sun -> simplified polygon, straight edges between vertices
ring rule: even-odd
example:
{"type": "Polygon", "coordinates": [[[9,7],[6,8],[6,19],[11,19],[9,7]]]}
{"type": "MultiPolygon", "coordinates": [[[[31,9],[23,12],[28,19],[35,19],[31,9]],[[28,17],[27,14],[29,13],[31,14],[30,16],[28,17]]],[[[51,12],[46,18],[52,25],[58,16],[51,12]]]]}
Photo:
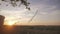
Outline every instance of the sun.
{"type": "Polygon", "coordinates": [[[15,21],[8,21],[7,25],[14,25],[15,23],[15,21]]]}
{"type": "Polygon", "coordinates": [[[15,23],[18,21],[16,20],[6,20],[4,24],[5,25],[11,26],[16,24],[15,23]]]}
{"type": "Polygon", "coordinates": [[[15,23],[19,20],[14,20],[17,18],[11,17],[6,17],[4,21],[4,25],[6,25],[10,26],[15,25],[15,23]]]}

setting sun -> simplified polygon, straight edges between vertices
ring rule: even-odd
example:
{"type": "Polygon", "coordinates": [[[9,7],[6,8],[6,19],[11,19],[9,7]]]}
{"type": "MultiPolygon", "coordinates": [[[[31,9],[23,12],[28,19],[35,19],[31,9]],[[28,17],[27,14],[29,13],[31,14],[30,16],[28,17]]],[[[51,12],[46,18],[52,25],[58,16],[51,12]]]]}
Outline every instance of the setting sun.
{"type": "Polygon", "coordinates": [[[15,23],[15,21],[8,21],[7,25],[14,25],[15,23]]]}
{"type": "Polygon", "coordinates": [[[8,26],[16,25],[14,24],[18,21],[14,19],[16,18],[6,18],[4,22],[4,25],[10,25],[8,26]]]}

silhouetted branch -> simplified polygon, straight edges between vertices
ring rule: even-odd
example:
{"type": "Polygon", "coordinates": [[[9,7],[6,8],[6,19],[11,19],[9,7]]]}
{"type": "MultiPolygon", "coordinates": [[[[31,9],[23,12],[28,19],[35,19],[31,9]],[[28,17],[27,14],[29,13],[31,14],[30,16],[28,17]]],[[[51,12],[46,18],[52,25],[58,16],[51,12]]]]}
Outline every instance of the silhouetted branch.
{"type": "Polygon", "coordinates": [[[29,21],[28,23],[30,23],[34,18],[38,12],[38,9],[33,16],[29,21]]]}
{"type": "MultiPolygon", "coordinates": [[[[19,7],[22,3],[23,4],[24,6],[25,4],[26,9],[30,10],[30,7],[28,7],[30,3],[28,2],[26,1],[28,0],[8,0],[10,1],[5,0],[0,0],[6,2],[7,1],[7,2],[11,1],[10,2],[13,7],[17,6],[18,3],[15,3],[19,1],[19,2],[21,2],[21,3],[20,5],[20,3],[19,4],[19,7]]],[[[8,6],[7,4],[6,6],[8,6]]],[[[1,5],[1,4],[0,3],[0,5],[1,5]]]]}

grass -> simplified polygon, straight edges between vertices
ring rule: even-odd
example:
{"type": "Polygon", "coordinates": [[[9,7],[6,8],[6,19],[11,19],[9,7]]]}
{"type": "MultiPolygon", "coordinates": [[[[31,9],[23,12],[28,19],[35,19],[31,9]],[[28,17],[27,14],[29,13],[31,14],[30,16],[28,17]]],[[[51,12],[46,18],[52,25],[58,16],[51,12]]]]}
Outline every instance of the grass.
{"type": "Polygon", "coordinates": [[[60,26],[46,26],[40,25],[38,26],[3,26],[2,30],[3,34],[60,34],[60,26]]]}

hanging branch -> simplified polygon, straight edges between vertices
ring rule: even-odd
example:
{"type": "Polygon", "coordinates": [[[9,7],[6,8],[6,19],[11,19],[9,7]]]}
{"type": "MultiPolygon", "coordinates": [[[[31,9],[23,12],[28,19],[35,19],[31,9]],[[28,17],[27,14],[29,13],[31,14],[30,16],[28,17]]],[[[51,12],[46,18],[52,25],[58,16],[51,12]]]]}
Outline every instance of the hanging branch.
{"type": "MultiPolygon", "coordinates": [[[[26,1],[28,0],[10,0],[11,5],[14,7],[16,7],[18,3],[15,3],[19,1],[20,2],[21,2],[21,4],[23,4],[26,8],[26,9],[30,10],[30,7],[28,7],[30,3],[28,2],[26,1]]],[[[5,2],[7,1],[8,2],[10,1],[4,0],[0,0],[5,2]]],[[[19,4],[20,7],[20,3],[19,2],[19,4]]],[[[8,6],[7,4],[6,6],[8,6]]],[[[1,4],[0,3],[0,5],[1,5],[1,4]]]]}
{"type": "Polygon", "coordinates": [[[38,13],[38,9],[33,16],[29,21],[28,23],[30,23],[34,18],[37,14],[38,13]]]}

